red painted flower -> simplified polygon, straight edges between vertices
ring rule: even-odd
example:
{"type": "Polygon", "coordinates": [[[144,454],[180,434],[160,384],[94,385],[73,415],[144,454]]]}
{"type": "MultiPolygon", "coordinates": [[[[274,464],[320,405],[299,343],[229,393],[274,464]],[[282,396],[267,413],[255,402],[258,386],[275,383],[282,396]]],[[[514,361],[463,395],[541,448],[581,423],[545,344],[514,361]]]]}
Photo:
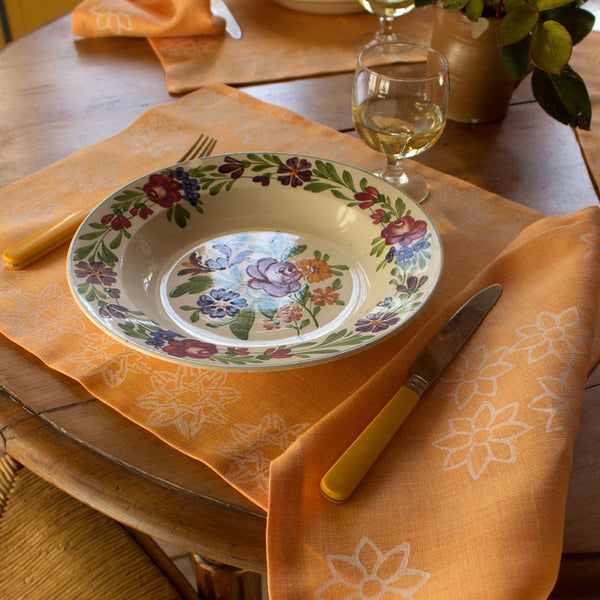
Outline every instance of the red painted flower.
{"type": "Polygon", "coordinates": [[[271,358],[292,358],[291,349],[287,348],[269,348],[264,351],[265,355],[271,358]]]}
{"type": "Polygon", "coordinates": [[[153,214],[153,210],[151,208],[144,206],[133,206],[130,210],[131,215],[134,216],[139,215],[144,220],[148,218],[149,216],[153,214]]]}
{"type": "Polygon", "coordinates": [[[187,339],[180,340],[174,339],[169,341],[167,345],[163,346],[163,350],[168,354],[175,357],[182,358],[186,357],[204,359],[202,358],[207,358],[217,353],[217,347],[213,344],[202,342],[197,340],[187,339]]]}
{"type": "Polygon", "coordinates": [[[414,241],[424,236],[427,232],[427,225],[425,221],[417,220],[410,216],[405,216],[390,223],[382,230],[381,235],[385,240],[385,245],[391,245],[398,244],[402,246],[408,246],[414,241]]]}
{"type": "Polygon", "coordinates": [[[370,217],[373,221],[373,224],[377,224],[381,223],[383,219],[387,214],[385,210],[381,209],[376,209],[373,214],[370,215],[370,217]]]}
{"type": "Polygon", "coordinates": [[[359,207],[362,209],[366,209],[372,206],[375,202],[378,196],[380,195],[378,190],[372,186],[366,186],[364,191],[354,195],[354,199],[359,202],[360,202],[359,207]]]}
{"type": "Polygon", "coordinates": [[[101,223],[105,225],[111,224],[112,229],[118,231],[125,229],[130,228],[132,224],[130,220],[126,217],[122,215],[108,214],[101,217],[101,223]]]}
{"type": "Polygon", "coordinates": [[[148,182],[143,186],[143,190],[150,200],[155,202],[165,208],[169,208],[175,203],[181,201],[180,183],[168,175],[161,173],[155,173],[150,176],[148,182]]]}

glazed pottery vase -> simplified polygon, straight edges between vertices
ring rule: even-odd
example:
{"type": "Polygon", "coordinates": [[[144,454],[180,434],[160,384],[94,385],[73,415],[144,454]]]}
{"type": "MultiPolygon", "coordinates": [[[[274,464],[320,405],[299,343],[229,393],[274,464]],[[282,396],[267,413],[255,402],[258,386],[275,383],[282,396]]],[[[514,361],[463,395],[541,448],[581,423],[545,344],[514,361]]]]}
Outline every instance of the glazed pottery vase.
{"type": "Polygon", "coordinates": [[[500,62],[497,38],[501,19],[487,19],[475,25],[461,12],[451,12],[436,5],[434,12],[431,47],[445,55],[449,64],[450,88],[448,119],[459,122],[478,123],[491,121],[504,117],[507,113],[511,98],[517,84],[504,70],[500,62]],[[487,23],[487,27],[483,32],[481,25],[487,23]]]}

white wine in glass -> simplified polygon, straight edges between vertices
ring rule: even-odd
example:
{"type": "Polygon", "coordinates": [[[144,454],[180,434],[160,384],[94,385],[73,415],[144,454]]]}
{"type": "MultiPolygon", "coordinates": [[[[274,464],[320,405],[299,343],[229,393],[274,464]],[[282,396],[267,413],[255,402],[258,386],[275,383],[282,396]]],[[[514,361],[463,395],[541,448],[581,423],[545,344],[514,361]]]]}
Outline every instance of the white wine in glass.
{"type": "Polygon", "coordinates": [[[369,47],[360,54],[354,79],[352,107],[354,121],[357,133],[366,144],[387,157],[387,165],[374,173],[405,192],[417,202],[421,202],[429,195],[429,185],[421,175],[404,167],[403,159],[415,156],[430,148],[440,137],[445,126],[449,99],[448,64],[444,56],[435,50],[411,43],[392,43],[369,47]]]}
{"type": "Polygon", "coordinates": [[[414,0],[359,0],[360,4],[369,12],[379,17],[379,26],[376,32],[368,33],[360,37],[358,42],[361,49],[377,44],[381,43],[403,41],[410,41],[407,37],[394,32],[393,27],[394,19],[411,11],[415,8],[415,4],[414,0]]]}

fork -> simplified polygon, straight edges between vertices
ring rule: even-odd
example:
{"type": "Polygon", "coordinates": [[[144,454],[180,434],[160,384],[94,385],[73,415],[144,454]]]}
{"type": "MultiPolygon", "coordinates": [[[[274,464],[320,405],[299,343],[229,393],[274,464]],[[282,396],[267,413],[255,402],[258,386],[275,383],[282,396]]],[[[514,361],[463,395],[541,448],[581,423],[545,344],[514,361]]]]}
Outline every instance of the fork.
{"type": "MultiPolygon", "coordinates": [[[[23,268],[45,255],[72,238],[78,227],[88,215],[98,204],[91,205],[70,215],[58,222],[44,229],[33,234],[27,238],[10,247],[3,252],[3,259],[5,267],[10,270],[18,270],[23,268]]],[[[192,145],[176,163],[181,163],[199,157],[205,157],[211,154],[218,140],[201,134],[192,145]]]]}

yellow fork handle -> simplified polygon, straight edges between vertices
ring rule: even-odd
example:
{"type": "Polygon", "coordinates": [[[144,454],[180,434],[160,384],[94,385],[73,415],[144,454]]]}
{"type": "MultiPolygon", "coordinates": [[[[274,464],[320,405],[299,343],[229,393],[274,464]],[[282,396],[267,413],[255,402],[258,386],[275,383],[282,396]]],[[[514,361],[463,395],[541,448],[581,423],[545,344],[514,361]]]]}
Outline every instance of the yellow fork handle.
{"type": "Polygon", "coordinates": [[[93,205],[72,214],[47,228],[36,233],[7,249],[3,253],[3,260],[6,268],[10,270],[18,270],[23,268],[51,251],[72,238],[76,230],[94,207],[93,205]]]}
{"type": "Polygon", "coordinates": [[[415,406],[421,396],[404,385],[376,416],[323,477],[320,484],[321,493],[329,500],[337,503],[346,501],[353,492],[415,406]]]}

